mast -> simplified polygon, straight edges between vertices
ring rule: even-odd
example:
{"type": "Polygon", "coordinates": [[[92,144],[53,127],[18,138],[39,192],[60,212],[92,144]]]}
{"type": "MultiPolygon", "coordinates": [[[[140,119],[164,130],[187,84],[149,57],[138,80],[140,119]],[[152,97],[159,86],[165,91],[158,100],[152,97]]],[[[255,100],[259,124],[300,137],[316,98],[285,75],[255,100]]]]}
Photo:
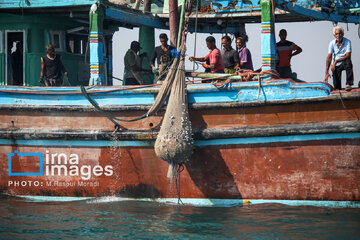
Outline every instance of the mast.
{"type": "Polygon", "coordinates": [[[184,20],[185,12],[185,5],[186,1],[184,0],[182,0],[182,5],[180,18],[180,22],[178,31],[178,35],[177,46],[176,46],[178,50],[180,49],[182,36],[182,32],[184,25],[185,18],[184,20]]]}
{"type": "Polygon", "coordinates": [[[170,37],[170,44],[175,47],[177,46],[177,42],[179,25],[179,19],[178,4],[178,0],[169,0],[169,19],[170,37]]]}

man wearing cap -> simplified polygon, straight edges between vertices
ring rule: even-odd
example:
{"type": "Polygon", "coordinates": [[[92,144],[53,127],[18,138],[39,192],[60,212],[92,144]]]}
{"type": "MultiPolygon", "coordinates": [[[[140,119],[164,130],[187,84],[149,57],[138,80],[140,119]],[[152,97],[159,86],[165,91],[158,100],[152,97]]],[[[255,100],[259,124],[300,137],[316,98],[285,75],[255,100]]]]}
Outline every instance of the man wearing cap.
{"type": "Polygon", "coordinates": [[[143,69],[141,66],[141,58],[147,55],[146,53],[143,53],[139,55],[137,54],[138,52],[141,48],[140,43],[136,41],[132,41],[134,42],[131,42],[130,48],[126,53],[124,57],[124,63],[125,67],[124,72],[124,85],[139,85],[143,84],[143,81],[141,72],[147,72],[151,73],[153,72],[149,69],[143,69]]]}

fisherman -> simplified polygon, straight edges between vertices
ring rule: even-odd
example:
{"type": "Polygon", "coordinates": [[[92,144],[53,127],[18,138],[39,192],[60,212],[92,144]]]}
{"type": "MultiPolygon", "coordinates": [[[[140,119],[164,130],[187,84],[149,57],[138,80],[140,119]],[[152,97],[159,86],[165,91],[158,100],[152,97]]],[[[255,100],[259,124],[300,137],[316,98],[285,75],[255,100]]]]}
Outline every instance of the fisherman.
{"type": "Polygon", "coordinates": [[[236,45],[238,53],[240,63],[239,64],[240,69],[253,70],[254,70],[253,67],[252,59],[250,50],[246,47],[246,42],[248,41],[248,37],[246,36],[244,37],[238,37],[236,40],[236,45]]]}
{"type": "Polygon", "coordinates": [[[224,67],[224,72],[229,74],[233,74],[239,66],[239,56],[236,50],[232,48],[231,43],[232,42],[230,37],[229,36],[226,36],[222,37],[222,44],[223,48],[221,51],[221,55],[224,63],[225,69],[224,67]]]}
{"type": "MultiPolygon", "coordinates": [[[[325,82],[328,82],[328,78],[331,77],[329,73],[329,68],[331,63],[331,70],[333,74],[333,83],[335,89],[341,89],[341,74],[344,69],[346,72],[346,86],[345,90],[350,91],[354,81],[353,71],[353,67],[351,59],[351,41],[344,37],[344,30],[341,26],[337,26],[333,28],[333,32],[335,39],[330,42],[328,50],[328,55],[326,59],[325,82]]],[[[360,81],[359,86],[360,88],[360,81]]]]}
{"type": "Polygon", "coordinates": [[[172,56],[172,52],[175,48],[175,47],[168,45],[168,38],[166,34],[162,32],[159,36],[159,37],[161,44],[161,45],[156,47],[153,52],[150,59],[150,65],[155,73],[156,70],[155,65],[155,59],[157,60],[158,70],[159,76],[161,76],[163,72],[170,63],[173,57],[172,56]]]}
{"type": "Polygon", "coordinates": [[[136,41],[132,41],[130,47],[126,53],[124,57],[124,63],[125,67],[124,72],[124,85],[141,85],[143,84],[143,80],[141,72],[145,72],[152,73],[152,70],[148,69],[143,69],[141,66],[141,58],[147,56],[147,53],[145,52],[139,55],[137,54],[141,48],[140,43],[136,41]]]}
{"type": "Polygon", "coordinates": [[[50,44],[49,43],[46,47],[46,51],[47,55],[46,55],[41,58],[41,71],[40,78],[39,82],[43,82],[44,74],[45,76],[45,86],[60,86],[63,84],[62,75],[61,77],[61,72],[62,70],[66,78],[68,74],[62,62],[61,57],[61,56],[55,53],[54,45],[50,44]]]}
{"type": "Polygon", "coordinates": [[[208,59],[210,60],[210,64],[203,63],[202,66],[206,69],[211,69],[211,73],[224,73],[224,65],[223,60],[221,56],[220,50],[216,47],[215,38],[211,36],[210,36],[206,38],[206,44],[209,49],[210,49],[210,53],[204,57],[200,58],[196,58],[193,56],[189,57],[190,62],[191,61],[195,61],[204,62],[208,59]]]}
{"type": "Polygon", "coordinates": [[[279,57],[279,61],[276,67],[276,69],[278,72],[281,78],[293,78],[292,73],[291,66],[290,62],[292,57],[302,52],[302,49],[294,43],[286,40],[287,35],[287,31],[285,29],[281,29],[279,33],[280,40],[276,45],[277,52],[279,57]]]}

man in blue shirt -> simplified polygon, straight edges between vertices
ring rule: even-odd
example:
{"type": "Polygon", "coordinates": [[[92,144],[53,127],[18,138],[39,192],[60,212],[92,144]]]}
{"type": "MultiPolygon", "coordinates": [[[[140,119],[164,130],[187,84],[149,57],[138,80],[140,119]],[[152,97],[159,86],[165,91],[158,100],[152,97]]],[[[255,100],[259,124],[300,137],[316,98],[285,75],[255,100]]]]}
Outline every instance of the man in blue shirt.
{"type": "Polygon", "coordinates": [[[354,79],[353,72],[353,68],[351,60],[351,41],[348,39],[343,37],[344,35],[344,30],[341,26],[336,26],[333,30],[334,35],[335,39],[330,42],[328,51],[328,55],[326,61],[325,82],[327,82],[329,77],[331,78],[328,70],[331,64],[331,70],[333,73],[333,81],[335,89],[341,89],[341,74],[344,69],[346,72],[346,86],[345,90],[350,91],[353,84],[354,79]]]}

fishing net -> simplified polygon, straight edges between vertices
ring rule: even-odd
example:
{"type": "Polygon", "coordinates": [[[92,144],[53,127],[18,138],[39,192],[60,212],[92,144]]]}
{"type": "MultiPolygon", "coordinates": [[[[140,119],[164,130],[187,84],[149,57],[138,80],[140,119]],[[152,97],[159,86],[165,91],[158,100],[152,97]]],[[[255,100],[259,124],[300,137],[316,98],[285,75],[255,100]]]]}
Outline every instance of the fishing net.
{"type": "Polygon", "coordinates": [[[175,58],[170,68],[155,100],[154,103],[147,113],[139,117],[132,119],[121,119],[114,117],[102,110],[96,102],[90,98],[90,97],[83,86],[81,86],[81,90],[84,95],[93,106],[107,117],[118,127],[118,123],[115,121],[127,121],[127,122],[139,120],[155,114],[163,105],[169,95],[170,95],[160,131],[154,146],[157,156],[170,163],[171,163],[171,166],[175,167],[189,161],[191,155],[193,151],[193,144],[191,124],[189,120],[187,98],[186,93],[184,56],[186,51],[185,44],[185,40],[183,40],[180,56],[175,58]]]}
{"type": "MultiPolygon", "coordinates": [[[[184,57],[179,60],[176,59],[173,64],[164,83],[167,84],[167,81],[172,81],[172,86],[169,87],[171,90],[169,99],[159,134],[155,143],[155,151],[157,156],[170,163],[175,164],[180,164],[188,162],[193,151],[193,142],[191,125],[188,114],[188,107],[186,91],[184,57]],[[177,63],[179,61],[177,68],[173,68],[177,63]],[[173,74],[171,80],[169,74],[173,74]]],[[[184,56],[186,50],[184,43],[182,46],[181,56],[184,56]]]]}
{"type": "Polygon", "coordinates": [[[178,68],[179,60],[175,58],[169,70],[156,98],[153,104],[146,114],[148,116],[154,115],[163,105],[170,93],[172,85],[174,81],[177,68],[178,68]]]}

